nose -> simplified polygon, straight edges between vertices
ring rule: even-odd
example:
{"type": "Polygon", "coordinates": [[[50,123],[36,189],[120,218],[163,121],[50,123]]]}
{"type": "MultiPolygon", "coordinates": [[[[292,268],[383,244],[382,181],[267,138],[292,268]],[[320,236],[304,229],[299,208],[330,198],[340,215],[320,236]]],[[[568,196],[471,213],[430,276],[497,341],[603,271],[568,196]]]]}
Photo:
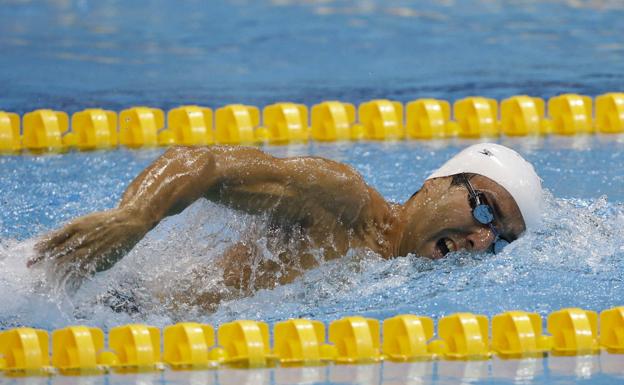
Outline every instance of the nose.
{"type": "Polygon", "coordinates": [[[469,250],[479,252],[488,250],[491,246],[493,242],[495,237],[493,233],[489,228],[483,227],[479,227],[466,236],[466,249],[469,250]]]}

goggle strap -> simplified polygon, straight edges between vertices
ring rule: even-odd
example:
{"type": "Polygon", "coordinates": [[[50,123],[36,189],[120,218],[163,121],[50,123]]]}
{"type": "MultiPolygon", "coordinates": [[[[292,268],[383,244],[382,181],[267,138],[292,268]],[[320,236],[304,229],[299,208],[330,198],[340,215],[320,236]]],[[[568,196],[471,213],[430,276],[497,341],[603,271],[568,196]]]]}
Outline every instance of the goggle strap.
{"type": "Polygon", "coordinates": [[[475,202],[475,206],[481,205],[481,201],[479,195],[473,187],[470,182],[466,175],[463,173],[461,174],[463,178],[471,199],[475,202]]]}

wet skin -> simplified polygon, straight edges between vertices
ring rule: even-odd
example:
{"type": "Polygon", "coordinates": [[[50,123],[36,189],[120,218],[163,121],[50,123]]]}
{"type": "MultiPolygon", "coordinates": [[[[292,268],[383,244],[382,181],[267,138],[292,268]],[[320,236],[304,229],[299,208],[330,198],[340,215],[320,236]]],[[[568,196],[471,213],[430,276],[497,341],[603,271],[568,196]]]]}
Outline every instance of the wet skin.
{"type": "MultiPolygon", "coordinates": [[[[46,260],[59,275],[78,281],[96,272],[109,269],[165,217],[176,214],[201,197],[248,213],[266,215],[272,233],[278,234],[281,241],[292,243],[292,237],[301,253],[280,253],[279,261],[257,261],[258,253],[252,243],[244,240],[232,246],[216,263],[223,272],[223,282],[243,294],[291,282],[305,271],[318,265],[319,260],[306,251],[313,249],[324,251],[323,260],[338,258],[351,248],[367,248],[386,258],[415,254],[430,258],[441,258],[450,250],[484,251],[490,247],[494,237],[489,228],[476,222],[472,217],[466,188],[462,185],[451,185],[451,177],[438,178],[426,181],[418,193],[403,204],[388,203],[376,190],[365,183],[361,175],[348,165],[316,157],[277,158],[252,147],[215,146],[207,148],[176,147],[169,150],[143,171],[127,188],[117,208],[80,217],[44,237],[36,246],[37,256],[27,263],[30,267],[46,260]],[[254,279],[250,280],[253,263],[254,279]]],[[[514,240],[524,231],[524,223],[518,208],[511,196],[500,186],[486,177],[478,175],[470,178],[474,188],[483,191],[496,213],[495,227],[507,240],[514,240]]],[[[193,303],[217,304],[219,297],[209,295],[205,298],[190,298],[193,303]]]]}

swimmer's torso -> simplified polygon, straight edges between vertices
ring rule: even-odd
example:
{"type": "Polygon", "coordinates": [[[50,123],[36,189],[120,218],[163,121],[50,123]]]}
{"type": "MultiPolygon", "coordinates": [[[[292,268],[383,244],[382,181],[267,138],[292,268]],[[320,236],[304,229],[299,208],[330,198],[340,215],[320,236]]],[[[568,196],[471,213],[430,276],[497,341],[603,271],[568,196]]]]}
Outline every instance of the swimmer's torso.
{"type": "Polygon", "coordinates": [[[376,217],[361,220],[356,216],[351,217],[343,215],[347,208],[341,207],[328,208],[325,199],[311,187],[303,190],[296,185],[267,183],[255,186],[244,185],[232,192],[212,192],[207,198],[245,212],[259,214],[269,222],[265,229],[266,247],[261,250],[257,246],[254,237],[243,238],[225,253],[219,263],[223,269],[225,284],[248,293],[261,288],[271,288],[277,285],[290,283],[305,271],[314,268],[324,261],[335,259],[345,255],[349,249],[368,249],[386,258],[394,255],[396,251],[388,233],[391,226],[393,206],[382,200],[377,200],[375,196],[370,196],[352,203],[351,211],[364,215],[375,213],[376,217]]]}

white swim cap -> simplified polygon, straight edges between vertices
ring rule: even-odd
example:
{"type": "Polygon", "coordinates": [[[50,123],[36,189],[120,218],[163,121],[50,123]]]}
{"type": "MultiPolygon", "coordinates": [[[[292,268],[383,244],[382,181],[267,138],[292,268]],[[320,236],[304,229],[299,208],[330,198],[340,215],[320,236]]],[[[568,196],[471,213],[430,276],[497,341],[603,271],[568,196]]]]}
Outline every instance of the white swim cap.
{"type": "Polygon", "coordinates": [[[521,213],[527,229],[536,226],[539,222],[542,210],[542,196],[541,180],[530,163],[515,151],[502,145],[491,143],[480,143],[468,147],[449,160],[431,175],[427,179],[449,176],[461,173],[472,173],[484,176],[501,185],[514,199],[521,213]]]}

